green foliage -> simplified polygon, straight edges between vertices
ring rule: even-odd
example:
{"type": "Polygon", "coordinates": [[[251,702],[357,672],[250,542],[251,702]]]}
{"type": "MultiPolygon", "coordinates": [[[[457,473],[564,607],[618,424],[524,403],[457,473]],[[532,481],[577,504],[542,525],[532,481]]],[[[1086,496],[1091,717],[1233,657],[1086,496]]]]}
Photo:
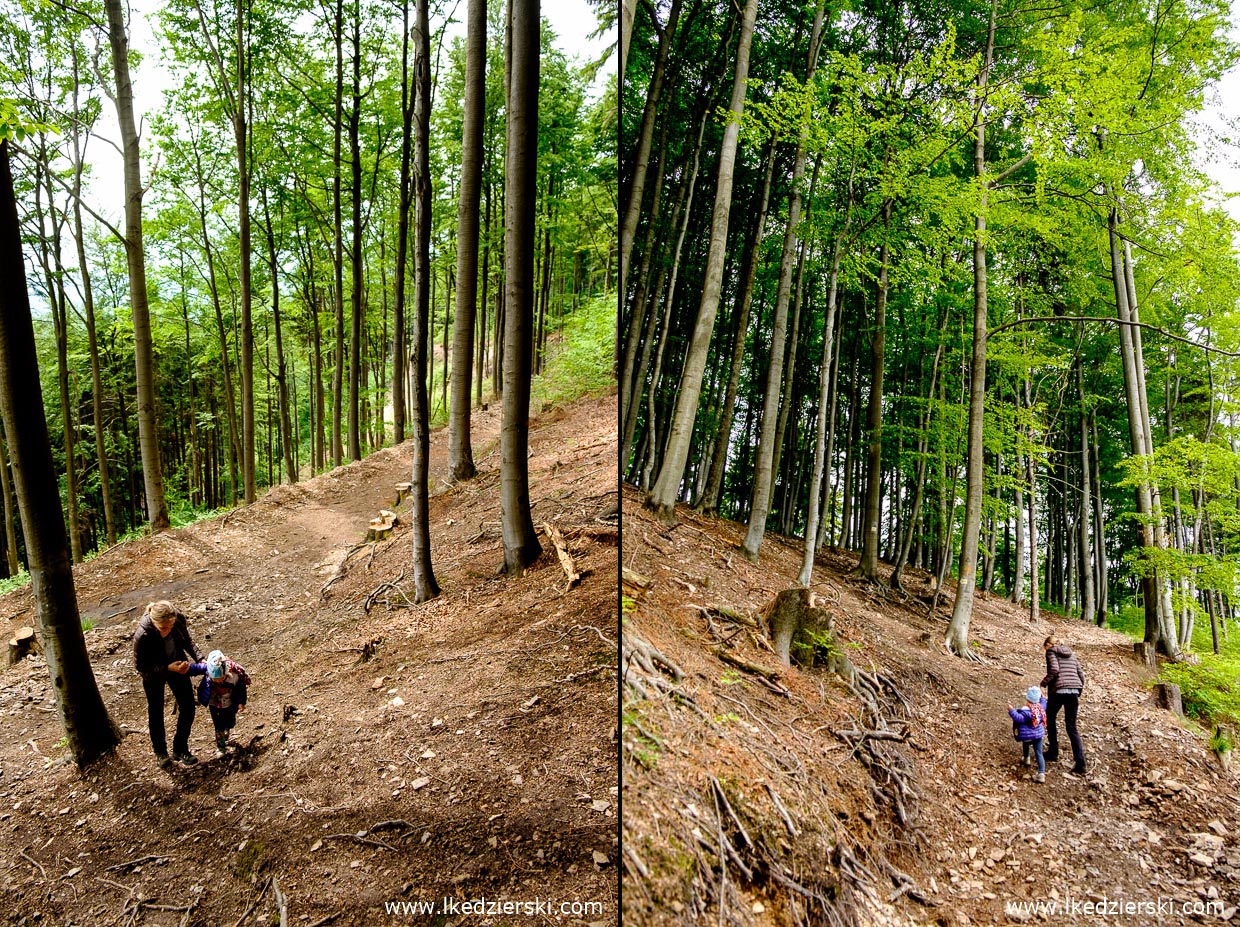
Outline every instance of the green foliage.
{"type": "Polygon", "coordinates": [[[29,573],[23,570],[16,575],[4,579],[0,579],[0,595],[4,595],[24,587],[30,583],[30,577],[29,573]]]}
{"type": "Polygon", "coordinates": [[[1180,686],[1183,706],[1186,715],[1206,724],[1219,722],[1240,725],[1240,645],[1221,655],[1203,654],[1200,663],[1164,663],[1160,675],[1167,681],[1180,686]]]}
{"type": "Polygon", "coordinates": [[[543,372],[533,380],[531,394],[531,409],[536,412],[546,405],[560,405],[584,395],[600,395],[614,387],[614,357],[616,338],[616,298],[614,293],[596,296],[564,318],[556,333],[548,339],[548,354],[543,372]]]}

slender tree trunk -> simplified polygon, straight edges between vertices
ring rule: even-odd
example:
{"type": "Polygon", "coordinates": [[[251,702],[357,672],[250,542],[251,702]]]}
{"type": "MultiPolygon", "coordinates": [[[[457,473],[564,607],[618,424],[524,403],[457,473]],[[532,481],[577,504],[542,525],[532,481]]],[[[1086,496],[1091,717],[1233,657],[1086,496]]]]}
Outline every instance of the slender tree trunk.
{"type": "Polygon", "coordinates": [[[414,175],[416,198],[416,226],[414,260],[415,296],[412,354],[413,387],[411,412],[413,436],[412,509],[413,574],[415,601],[420,603],[435,597],[440,591],[432,568],[429,514],[429,400],[426,383],[431,277],[430,273],[431,217],[432,192],[429,155],[430,139],[430,51],[429,0],[417,0],[414,59],[415,104],[414,175]]]}
{"type": "Polygon", "coordinates": [[[653,15],[653,6],[648,8],[652,15],[652,25],[659,33],[659,42],[632,162],[632,175],[627,185],[627,193],[620,233],[620,293],[627,296],[627,282],[632,249],[640,215],[654,134],[657,107],[663,89],[671,43],[677,28],[683,0],[672,0],[666,23],[661,29],[653,15]]]}
{"type": "MultiPolygon", "coordinates": [[[[767,383],[761,409],[762,416],[747,532],[743,547],[744,556],[756,562],[765,532],[774,477],[773,465],[777,447],[776,434],[779,418],[787,335],[787,318],[801,217],[802,199],[801,187],[804,177],[807,152],[804,130],[798,140],[794,161],[788,217],[783,244],[773,319],[773,328],[770,357],[767,369],[767,383]]],[[[810,41],[806,73],[807,84],[813,78],[825,5],[820,1],[817,6],[813,30],[810,41]]],[[[791,377],[795,371],[788,369],[785,376],[791,377]]]]}
{"type": "Polygon", "coordinates": [[[933,361],[929,388],[926,394],[926,409],[919,418],[918,427],[917,462],[913,497],[906,528],[903,534],[889,584],[896,590],[902,589],[901,574],[909,560],[913,539],[918,529],[923,501],[929,457],[929,427],[932,417],[932,399],[936,392],[940,365],[944,351],[944,342],[940,339],[933,361]]]}
{"type": "Polygon", "coordinates": [[[401,109],[402,121],[397,232],[397,249],[395,265],[394,332],[393,343],[392,396],[395,443],[400,444],[405,440],[406,416],[405,391],[404,387],[406,372],[406,323],[405,314],[410,192],[410,173],[413,109],[409,85],[409,0],[402,1],[401,109]]]}
{"type": "Polygon", "coordinates": [[[343,0],[336,0],[334,38],[336,49],[336,69],[333,158],[334,279],[335,321],[332,390],[332,465],[337,468],[343,462],[342,429],[345,336],[344,329],[343,265],[343,237],[341,191],[342,184],[341,167],[341,154],[343,131],[343,0]]]}
{"type": "Polygon", "coordinates": [[[518,577],[542,552],[531,518],[528,479],[528,429],[534,288],[535,213],[537,202],[537,166],[540,0],[511,0],[508,25],[511,81],[508,95],[504,217],[505,227],[503,420],[501,430],[501,498],[505,570],[518,577]]]}
{"type": "Polygon", "coordinates": [[[17,576],[21,570],[17,541],[17,520],[15,503],[10,475],[7,447],[8,443],[7,433],[0,442],[0,491],[3,495],[4,517],[7,562],[10,576],[17,576]]]}
{"type": "Polygon", "coordinates": [[[988,76],[993,60],[997,7],[997,0],[992,0],[983,66],[978,78],[974,156],[975,177],[979,187],[979,201],[974,233],[974,307],[971,366],[970,370],[965,509],[959,574],[953,614],[945,637],[945,646],[960,656],[970,655],[968,635],[976,577],[979,533],[983,498],[983,422],[986,378],[987,327],[988,323],[986,225],[988,183],[985,179],[986,166],[985,143],[985,112],[988,76]]]}
{"type": "Polygon", "coordinates": [[[863,519],[862,550],[858,568],[860,575],[871,582],[879,582],[878,564],[881,511],[882,451],[882,407],[885,369],[885,340],[889,269],[889,247],[886,240],[890,223],[891,203],[888,199],[882,206],[884,239],[880,247],[880,266],[877,284],[874,327],[871,343],[871,377],[867,416],[868,452],[867,457],[867,480],[863,519]]]}
{"type": "Polygon", "coordinates": [[[1093,490],[1092,501],[1097,572],[1096,586],[1097,590],[1097,623],[1101,626],[1105,624],[1108,607],[1108,570],[1105,537],[1105,529],[1102,496],[1097,425],[1095,412],[1091,410],[1089,420],[1092,436],[1090,462],[1093,472],[1092,486],[1093,490]]]}
{"type": "MultiPolygon", "coordinates": [[[[16,490],[27,546],[34,597],[42,635],[44,652],[59,713],[71,753],[80,768],[111,751],[121,738],[103,703],[91,667],[79,615],[59,493],[45,418],[31,311],[28,300],[19,221],[10,168],[8,141],[0,141],[0,276],[9,283],[0,289],[0,408],[11,449],[16,490]]],[[[121,25],[110,6],[120,0],[109,0],[110,19],[114,29],[121,25]]],[[[123,35],[120,58],[124,59],[123,35]]]]}
{"type": "Polygon", "coordinates": [[[734,325],[735,331],[729,373],[720,420],[720,432],[714,448],[708,481],[698,505],[700,512],[713,515],[717,512],[722,491],[729,444],[750,318],[750,313],[762,238],[768,210],[775,162],[776,142],[773,136],[769,144],[757,215],[744,264],[744,269],[736,303],[734,325]]]}
{"type": "Polygon", "coordinates": [[[726,125],[720,151],[719,169],[702,298],[677,395],[673,419],[658,477],[651,493],[649,503],[662,517],[670,518],[674,512],[686,463],[701,390],[702,380],[720,298],[737,146],[748,77],[750,50],[759,0],[746,0],[738,44],[736,70],[729,110],[733,115],[726,125]]]}
{"type": "Polygon", "coordinates": [[[470,439],[471,413],[470,393],[473,374],[471,359],[477,309],[479,232],[485,111],[486,24],[486,0],[469,0],[466,48],[466,72],[457,240],[457,299],[453,337],[452,400],[449,424],[449,472],[452,480],[468,480],[476,474],[470,439]]]}
{"type": "Polygon", "coordinates": [[[133,97],[128,58],[128,40],[125,30],[125,13],[120,0],[105,0],[115,81],[115,101],[122,138],[125,198],[125,246],[129,278],[133,325],[138,426],[147,514],[151,533],[158,533],[170,527],[164,490],[154,384],[155,372],[146,278],[141,217],[143,189],[140,173],[139,141],[133,110],[133,97]]]}
{"type": "Polygon", "coordinates": [[[362,196],[360,138],[361,95],[360,84],[360,66],[361,54],[360,41],[361,19],[360,0],[355,3],[354,14],[352,80],[352,107],[349,120],[349,135],[351,166],[352,249],[351,258],[352,283],[351,290],[351,330],[349,348],[348,421],[348,453],[352,460],[361,460],[361,431],[360,410],[362,333],[362,293],[363,283],[361,202],[362,196]]]}

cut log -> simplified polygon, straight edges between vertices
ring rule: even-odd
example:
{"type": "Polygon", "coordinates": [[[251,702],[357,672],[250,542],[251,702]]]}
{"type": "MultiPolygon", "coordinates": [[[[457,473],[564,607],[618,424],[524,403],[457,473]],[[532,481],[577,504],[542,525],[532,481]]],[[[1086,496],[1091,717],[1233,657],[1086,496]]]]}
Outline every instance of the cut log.
{"type": "Polygon", "coordinates": [[[555,526],[548,522],[543,522],[544,531],[555,547],[559,560],[568,580],[568,589],[574,588],[580,581],[583,576],[578,570],[561,533],[555,526]]]}
{"type": "Polygon", "coordinates": [[[1183,712],[1180,686],[1170,683],[1158,683],[1153,688],[1154,696],[1158,707],[1168,710],[1178,716],[1182,716],[1183,712]]]}
{"type": "Polygon", "coordinates": [[[623,593],[632,598],[636,598],[646,591],[652,584],[651,579],[625,566],[622,570],[622,579],[623,593]]]}
{"type": "Polygon", "coordinates": [[[8,664],[13,665],[25,658],[28,654],[38,651],[38,642],[32,627],[27,626],[18,629],[13,637],[8,643],[8,664]]]}
{"type": "Polygon", "coordinates": [[[1155,648],[1153,644],[1145,642],[1137,642],[1133,644],[1134,655],[1137,661],[1151,667],[1156,666],[1156,657],[1155,648]]]}
{"type": "Polygon", "coordinates": [[[1230,772],[1236,738],[1236,731],[1234,726],[1227,724],[1217,724],[1214,729],[1211,745],[1214,752],[1217,756],[1224,772],[1230,772]]]}
{"type": "Polygon", "coordinates": [[[413,485],[409,482],[400,482],[395,485],[397,495],[394,505],[399,506],[410,493],[413,485]]]}

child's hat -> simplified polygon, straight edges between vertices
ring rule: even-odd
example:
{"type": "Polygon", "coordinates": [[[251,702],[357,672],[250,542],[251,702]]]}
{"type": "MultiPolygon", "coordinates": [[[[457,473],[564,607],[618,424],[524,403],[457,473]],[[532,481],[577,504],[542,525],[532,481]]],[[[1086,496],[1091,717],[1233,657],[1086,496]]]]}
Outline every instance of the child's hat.
{"type": "Polygon", "coordinates": [[[1026,692],[1026,696],[1028,701],[1035,704],[1039,703],[1041,698],[1041,689],[1037,686],[1030,686],[1026,692]]]}
{"type": "Polygon", "coordinates": [[[207,656],[207,672],[210,679],[220,679],[224,677],[227,670],[226,659],[223,653],[218,650],[214,650],[207,656]]]}

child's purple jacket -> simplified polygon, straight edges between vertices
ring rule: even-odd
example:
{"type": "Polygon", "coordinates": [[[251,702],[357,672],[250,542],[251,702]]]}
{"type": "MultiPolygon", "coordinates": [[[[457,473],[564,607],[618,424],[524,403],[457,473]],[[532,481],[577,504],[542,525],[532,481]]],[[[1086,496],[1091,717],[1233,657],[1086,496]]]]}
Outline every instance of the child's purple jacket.
{"type": "MultiPolygon", "coordinates": [[[[1009,710],[1009,714],[1015,726],[1015,739],[1022,742],[1041,740],[1045,735],[1045,724],[1032,725],[1033,713],[1027,705],[1021,708],[1009,710]]],[[[1044,717],[1048,699],[1043,695],[1040,699],[1040,704],[1044,717]]]]}

